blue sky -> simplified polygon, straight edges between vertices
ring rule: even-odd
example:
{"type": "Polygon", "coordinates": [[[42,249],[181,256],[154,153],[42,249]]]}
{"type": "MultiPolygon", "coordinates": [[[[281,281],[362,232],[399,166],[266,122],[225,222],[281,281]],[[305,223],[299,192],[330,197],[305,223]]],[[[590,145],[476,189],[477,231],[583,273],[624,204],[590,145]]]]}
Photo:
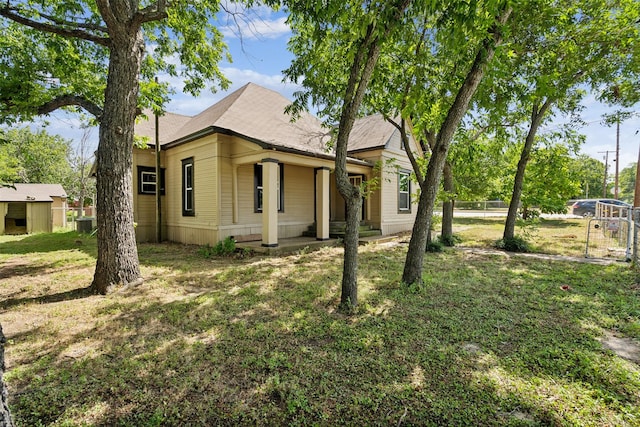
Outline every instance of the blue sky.
{"type": "MultiPolygon", "coordinates": [[[[233,59],[232,63],[221,63],[221,69],[232,82],[228,91],[213,93],[205,89],[198,98],[181,94],[181,80],[165,78],[176,88],[176,93],[167,107],[168,111],[188,115],[196,114],[218,101],[231,92],[250,82],[278,91],[291,100],[293,92],[299,89],[296,85],[283,83],[282,71],[287,68],[293,56],[287,51],[286,45],[291,33],[286,23],[286,16],[282,13],[276,13],[265,7],[258,7],[249,14],[250,22],[242,23],[242,43],[238,33],[238,27],[225,19],[221,19],[222,31],[233,59]]],[[[601,123],[602,115],[613,110],[597,102],[593,97],[589,95],[584,102],[583,120],[588,124],[580,131],[587,136],[581,152],[604,162],[604,151],[614,151],[616,147],[616,126],[608,127],[601,123]]],[[[620,170],[637,160],[640,143],[640,114],[620,124],[620,170]]],[[[82,132],[77,129],[79,123],[76,117],[63,114],[58,114],[48,119],[47,131],[78,141],[82,132]]],[[[615,169],[615,153],[609,153],[609,170],[612,176],[615,169]]],[[[92,139],[97,141],[97,130],[92,133],[92,139]]],[[[640,112],[640,104],[635,109],[640,112]]]]}

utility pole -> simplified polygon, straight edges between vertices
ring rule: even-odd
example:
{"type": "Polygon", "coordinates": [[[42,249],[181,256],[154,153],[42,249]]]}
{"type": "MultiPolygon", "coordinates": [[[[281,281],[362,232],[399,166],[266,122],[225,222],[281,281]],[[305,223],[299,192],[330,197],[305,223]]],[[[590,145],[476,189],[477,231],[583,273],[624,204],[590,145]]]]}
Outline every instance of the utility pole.
{"type": "MultiPolygon", "coordinates": [[[[157,112],[154,112],[155,126],[155,181],[156,179],[155,186],[156,234],[156,243],[162,243],[162,225],[161,202],[161,192],[162,180],[161,159],[160,135],[159,122],[159,116],[157,112]]],[[[158,83],[158,78],[156,77],[154,82],[158,83]]]]}
{"type": "Polygon", "coordinates": [[[608,157],[609,153],[611,153],[616,152],[612,150],[608,150],[606,151],[602,151],[597,153],[604,153],[605,155],[605,168],[604,172],[603,189],[603,198],[607,198],[607,188],[608,168],[608,157]]]}
{"type": "MultiPolygon", "coordinates": [[[[638,163],[636,163],[636,178],[634,192],[634,197],[633,206],[637,208],[640,207],[640,148],[639,150],[638,159],[638,163]]],[[[638,131],[636,131],[636,136],[638,133],[638,131]]]]}
{"type": "Polygon", "coordinates": [[[617,201],[619,194],[619,162],[620,140],[620,118],[618,113],[617,121],[616,142],[616,153],[615,164],[616,162],[615,171],[615,176],[614,197],[617,201]]]}

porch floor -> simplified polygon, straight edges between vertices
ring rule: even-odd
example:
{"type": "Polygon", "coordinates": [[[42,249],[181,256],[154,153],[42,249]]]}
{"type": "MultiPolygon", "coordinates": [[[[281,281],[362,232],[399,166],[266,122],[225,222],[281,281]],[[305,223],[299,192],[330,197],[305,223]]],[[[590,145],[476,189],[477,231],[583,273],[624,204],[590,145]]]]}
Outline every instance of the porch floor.
{"type": "Polygon", "coordinates": [[[339,239],[332,239],[321,241],[319,241],[314,238],[301,236],[292,238],[280,239],[277,247],[263,247],[261,240],[257,241],[243,242],[236,243],[236,248],[244,249],[245,248],[250,249],[258,253],[273,255],[290,254],[308,247],[311,250],[316,250],[323,247],[328,247],[337,246],[339,243],[339,239]]]}
{"type": "MultiPolygon", "coordinates": [[[[242,249],[247,248],[259,253],[271,255],[277,255],[290,254],[303,249],[316,250],[325,247],[330,247],[342,245],[341,239],[330,238],[329,240],[319,241],[312,237],[306,237],[302,236],[293,238],[279,239],[278,247],[263,247],[261,241],[240,242],[236,243],[236,248],[242,249]]],[[[360,245],[371,243],[381,243],[396,239],[399,236],[377,236],[363,237],[359,239],[360,245]]]]}

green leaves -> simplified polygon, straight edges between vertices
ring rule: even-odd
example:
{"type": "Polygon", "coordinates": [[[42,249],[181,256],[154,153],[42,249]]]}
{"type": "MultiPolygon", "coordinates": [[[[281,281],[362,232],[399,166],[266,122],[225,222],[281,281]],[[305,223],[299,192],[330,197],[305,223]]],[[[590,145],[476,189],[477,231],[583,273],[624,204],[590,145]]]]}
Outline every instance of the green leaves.
{"type": "Polygon", "coordinates": [[[157,45],[151,54],[157,60],[156,64],[164,66],[158,67],[157,71],[164,71],[171,75],[179,75],[185,78],[185,91],[195,95],[205,87],[207,81],[215,81],[217,86],[225,89],[230,82],[223,76],[217,64],[223,59],[228,58],[222,36],[217,28],[215,15],[219,9],[219,1],[192,2],[184,1],[171,2],[168,11],[168,17],[166,21],[158,21],[149,26],[149,36],[151,41],[157,45]],[[179,58],[180,67],[169,66],[165,61],[175,55],[179,58]]]}
{"type": "MultiPolygon", "coordinates": [[[[93,42],[99,38],[108,37],[106,20],[93,2],[67,0],[23,4],[17,13],[31,20],[34,28],[16,23],[7,18],[0,18],[0,123],[12,123],[29,120],[39,113],[37,108],[64,94],[78,96],[102,108],[104,98],[110,53],[106,46],[93,42]]],[[[219,1],[198,2],[178,1],[168,3],[166,19],[161,14],[142,25],[146,44],[146,51],[141,72],[140,107],[161,111],[172,91],[167,84],[153,84],[154,77],[163,74],[184,79],[186,92],[197,94],[211,82],[215,82],[212,88],[227,88],[229,83],[217,65],[228,56],[223,38],[217,27],[216,14],[219,9],[219,1]]],[[[141,8],[138,13],[149,13],[141,8]]]]}
{"type": "Polygon", "coordinates": [[[71,168],[67,160],[71,152],[70,142],[58,136],[51,136],[44,131],[34,132],[26,128],[18,128],[0,132],[0,182],[41,183],[64,183],[71,174],[71,168]]]}
{"type": "Polygon", "coordinates": [[[45,33],[0,19],[0,30],[4,36],[0,42],[0,123],[12,123],[19,121],[32,119],[37,113],[37,108],[59,96],[73,94],[101,105],[105,84],[107,52],[104,47],[80,40],[68,39],[58,35],[45,33]]]}

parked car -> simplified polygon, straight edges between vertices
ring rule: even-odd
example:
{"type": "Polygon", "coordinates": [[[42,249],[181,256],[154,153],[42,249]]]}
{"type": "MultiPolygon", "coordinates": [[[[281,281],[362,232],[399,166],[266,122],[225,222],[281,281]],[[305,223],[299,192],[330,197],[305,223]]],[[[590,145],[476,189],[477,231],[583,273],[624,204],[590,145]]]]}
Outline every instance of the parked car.
{"type": "Polygon", "coordinates": [[[599,202],[628,208],[632,206],[622,201],[613,199],[585,199],[581,200],[577,200],[572,206],[572,214],[585,217],[595,215],[596,206],[597,202],[599,202]]]}

